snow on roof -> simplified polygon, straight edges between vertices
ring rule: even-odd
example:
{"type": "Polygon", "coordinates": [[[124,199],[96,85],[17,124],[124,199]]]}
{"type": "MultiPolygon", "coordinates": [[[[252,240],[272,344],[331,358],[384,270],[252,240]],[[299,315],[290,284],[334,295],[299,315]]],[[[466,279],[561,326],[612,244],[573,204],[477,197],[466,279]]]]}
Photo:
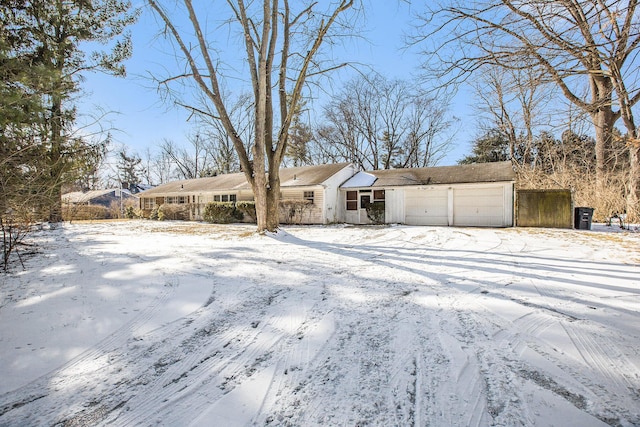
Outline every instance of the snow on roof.
{"type": "Polygon", "coordinates": [[[372,186],[377,179],[374,175],[366,172],[360,171],[341,185],[341,188],[351,188],[368,187],[372,186]]]}

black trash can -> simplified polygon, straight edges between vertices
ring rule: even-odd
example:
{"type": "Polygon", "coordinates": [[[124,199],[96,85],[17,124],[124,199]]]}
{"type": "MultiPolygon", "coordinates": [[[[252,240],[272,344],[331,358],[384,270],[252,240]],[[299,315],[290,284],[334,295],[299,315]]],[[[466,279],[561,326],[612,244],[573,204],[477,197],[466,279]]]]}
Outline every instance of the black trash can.
{"type": "Polygon", "coordinates": [[[591,228],[592,219],[594,208],[584,207],[574,207],[574,229],[590,230],[591,228]]]}

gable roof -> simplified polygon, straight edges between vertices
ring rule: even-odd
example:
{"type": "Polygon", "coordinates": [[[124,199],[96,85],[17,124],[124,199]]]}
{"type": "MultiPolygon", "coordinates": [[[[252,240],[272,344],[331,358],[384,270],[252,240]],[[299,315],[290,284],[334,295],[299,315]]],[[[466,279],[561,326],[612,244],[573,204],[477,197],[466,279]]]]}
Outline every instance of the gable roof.
{"type": "MultiPolygon", "coordinates": [[[[209,177],[185,180],[175,181],[157,186],[141,193],[142,197],[160,194],[175,193],[185,193],[215,191],[232,191],[251,190],[251,187],[247,181],[244,173],[233,173],[209,177]]],[[[337,164],[333,164],[309,166],[286,168],[280,168],[279,173],[281,184],[281,188],[294,187],[304,187],[320,185],[337,173],[349,165],[349,163],[341,163],[337,164]]]]}
{"type": "Polygon", "coordinates": [[[510,161],[490,163],[480,163],[465,165],[422,168],[380,170],[360,172],[343,184],[340,188],[371,187],[385,187],[419,185],[426,185],[471,183],[515,181],[515,173],[510,161]],[[372,175],[376,181],[368,185],[357,185],[369,182],[372,175]]]}

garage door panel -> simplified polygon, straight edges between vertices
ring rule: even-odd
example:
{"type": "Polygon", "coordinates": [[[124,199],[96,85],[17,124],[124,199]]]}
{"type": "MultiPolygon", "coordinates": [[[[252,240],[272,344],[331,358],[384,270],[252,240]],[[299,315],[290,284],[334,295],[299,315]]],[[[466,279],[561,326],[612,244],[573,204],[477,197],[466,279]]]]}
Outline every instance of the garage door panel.
{"type": "Polygon", "coordinates": [[[503,187],[485,187],[487,188],[467,189],[455,189],[453,205],[454,207],[454,226],[502,226],[504,221],[504,192],[503,187]]]}
{"type": "Polygon", "coordinates": [[[447,194],[447,189],[426,189],[424,190],[409,190],[405,192],[405,223],[411,225],[447,225],[448,221],[447,194]]]}

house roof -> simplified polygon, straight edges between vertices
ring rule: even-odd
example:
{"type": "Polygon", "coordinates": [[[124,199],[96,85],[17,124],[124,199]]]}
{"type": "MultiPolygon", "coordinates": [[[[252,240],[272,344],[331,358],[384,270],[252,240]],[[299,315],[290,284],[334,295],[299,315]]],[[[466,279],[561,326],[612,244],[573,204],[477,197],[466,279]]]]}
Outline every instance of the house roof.
{"type": "Polygon", "coordinates": [[[515,180],[515,174],[510,160],[505,162],[483,163],[464,165],[422,168],[378,170],[358,173],[344,184],[340,188],[349,188],[360,187],[359,183],[367,183],[367,176],[375,176],[375,182],[368,185],[361,185],[368,187],[385,187],[419,185],[430,185],[464,183],[499,182],[515,180]],[[365,176],[358,176],[364,174],[365,176]]]}
{"type": "Polygon", "coordinates": [[[113,197],[120,197],[120,190],[124,198],[135,197],[131,192],[125,189],[111,188],[112,189],[92,190],[83,192],[79,191],[66,193],[62,195],[62,201],[65,203],[78,204],[87,203],[95,199],[105,196],[109,195],[113,195],[113,197]]]}
{"type": "MultiPolygon", "coordinates": [[[[172,193],[185,193],[215,191],[231,191],[252,190],[243,173],[233,173],[210,177],[176,181],[164,184],[158,186],[140,193],[142,197],[172,193]]],[[[280,169],[279,173],[282,188],[293,187],[304,187],[320,185],[337,173],[349,165],[348,163],[341,163],[337,164],[333,164],[286,168],[280,169]]]]}

